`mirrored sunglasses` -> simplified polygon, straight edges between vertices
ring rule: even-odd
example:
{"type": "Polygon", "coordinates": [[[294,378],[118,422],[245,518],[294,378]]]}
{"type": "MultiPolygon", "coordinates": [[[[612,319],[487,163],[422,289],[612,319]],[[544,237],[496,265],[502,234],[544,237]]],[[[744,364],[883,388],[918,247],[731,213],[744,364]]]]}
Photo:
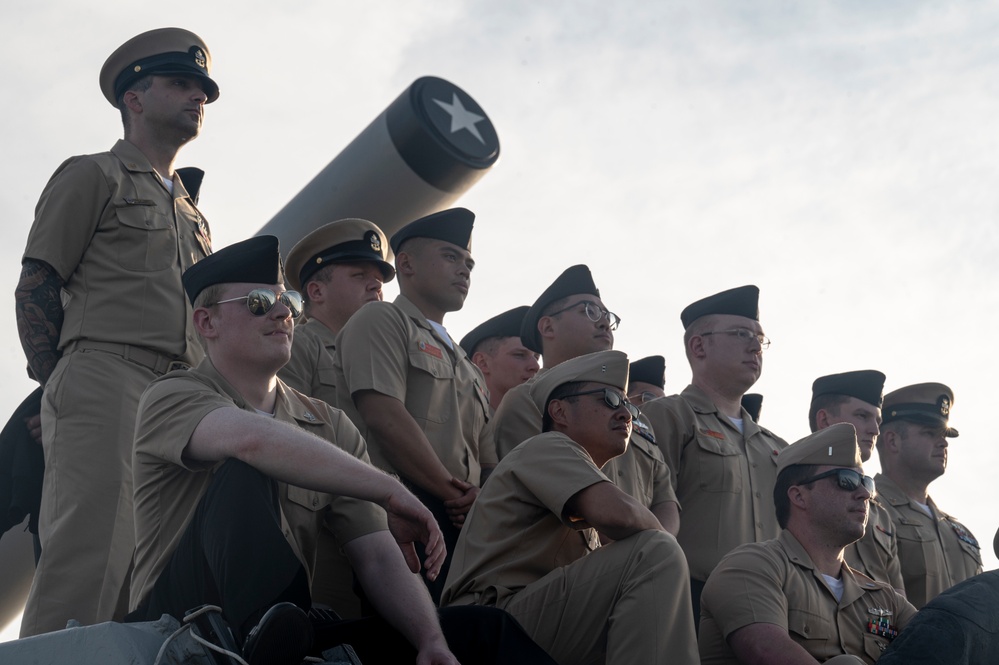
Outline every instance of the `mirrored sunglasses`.
{"type": "Polygon", "coordinates": [[[301,294],[296,291],[284,291],[279,295],[269,289],[260,288],[250,291],[247,295],[219,301],[213,304],[221,304],[245,300],[248,309],[253,316],[265,316],[274,306],[279,301],[290,310],[292,318],[298,318],[303,312],[303,300],[301,294]]]}

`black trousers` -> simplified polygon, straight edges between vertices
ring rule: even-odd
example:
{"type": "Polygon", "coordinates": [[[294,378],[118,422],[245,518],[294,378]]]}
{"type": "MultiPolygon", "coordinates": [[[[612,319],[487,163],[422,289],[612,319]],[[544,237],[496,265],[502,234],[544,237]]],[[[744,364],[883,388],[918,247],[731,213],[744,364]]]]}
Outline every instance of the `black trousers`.
{"type": "MultiPolygon", "coordinates": [[[[515,619],[505,612],[496,608],[480,606],[455,606],[438,610],[443,632],[451,651],[463,665],[556,665],[555,661],[540,647],[534,643],[515,619]]],[[[316,627],[316,650],[321,651],[340,644],[350,644],[364,663],[383,663],[402,664],[415,663],[417,652],[403,636],[378,616],[364,619],[338,622],[316,627]]]]}
{"type": "MultiPolygon", "coordinates": [[[[205,604],[218,605],[240,643],[264,612],[277,602],[292,602],[307,612],[312,603],[306,572],[282,535],[277,483],[245,463],[230,458],[219,468],[170,560],[143,606],[128,616],[128,621],[152,621],[167,613],[181,620],[187,610],[205,604]]],[[[441,625],[449,646],[463,665],[512,663],[554,665],[554,661],[528,637],[517,621],[501,610],[485,607],[465,606],[439,610],[441,625]]],[[[378,616],[358,620],[317,623],[314,654],[340,644],[351,644],[365,663],[415,663],[416,651],[402,635],[378,616]]]]}
{"type": "Polygon", "coordinates": [[[700,600],[706,582],[691,578],[690,584],[691,592],[691,597],[694,620],[695,632],[699,633],[700,611],[700,600]]]}
{"type": "MultiPolygon", "coordinates": [[[[408,482],[404,483],[413,493],[433,514],[442,532],[447,550],[447,555],[436,580],[431,582],[425,576],[421,576],[429,591],[434,604],[439,606],[450,566],[457,543],[460,531],[450,520],[443,502],[438,498],[408,482]]],[[[417,545],[417,551],[421,566],[425,565],[425,554],[424,549],[421,545],[417,545]]]]}
{"type": "Polygon", "coordinates": [[[230,459],[219,468],[171,558],[144,605],[129,616],[127,620],[155,620],[165,613],[181,619],[186,611],[203,604],[220,605],[224,617],[240,641],[268,608],[279,602],[293,602],[307,612],[312,603],[307,574],[282,534],[277,483],[252,467],[238,460],[230,459]]]}

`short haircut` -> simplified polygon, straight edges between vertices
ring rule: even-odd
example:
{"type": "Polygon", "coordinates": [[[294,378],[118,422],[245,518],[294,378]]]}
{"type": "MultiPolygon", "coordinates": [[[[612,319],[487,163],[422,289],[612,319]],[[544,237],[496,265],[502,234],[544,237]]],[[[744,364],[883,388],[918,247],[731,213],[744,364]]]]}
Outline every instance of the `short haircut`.
{"type": "Polygon", "coordinates": [[[818,431],[816,419],[819,410],[831,411],[835,410],[838,416],[839,408],[848,402],[850,398],[849,396],[836,394],[825,394],[817,396],[812,400],[809,411],[809,425],[812,433],[818,431]]]}
{"type": "Polygon", "coordinates": [[[575,397],[565,397],[581,391],[586,384],[586,382],[575,381],[562,384],[553,390],[546,401],[543,412],[542,427],[542,432],[552,431],[553,423],[549,413],[549,406],[552,401],[558,399],[565,399],[569,401],[576,399],[575,397]]]}
{"type": "Polygon", "coordinates": [[[793,486],[798,485],[804,480],[816,474],[819,465],[790,465],[778,473],[773,492],[776,516],[780,527],[785,530],[790,514],[790,500],[788,496],[788,490],[793,486]]]}
{"type": "Polygon", "coordinates": [[[691,338],[702,334],[710,329],[717,322],[717,315],[711,314],[697,319],[685,330],[683,340],[684,344],[685,354],[689,362],[693,360],[690,350],[689,343],[691,338]]]}
{"type": "Polygon", "coordinates": [[[568,302],[577,294],[572,294],[570,295],[553,301],[543,308],[540,316],[552,316],[552,313],[564,309],[568,302]]]}
{"type": "Polygon", "coordinates": [[[501,336],[492,336],[481,340],[471,351],[471,355],[481,352],[491,357],[494,356],[498,352],[500,344],[507,337],[501,336]]]}
{"type": "Polygon", "coordinates": [[[146,92],[153,84],[153,75],[146,75],[136,80],[125,90],[121,94],[118,98],[118,107],[121,115],[123,126],[127,131],[130,125],[129,112],[123,100],[125,93],[130,91],[139,92],[146,92]]]}
{"type": "Polygon", "coordinates": [[[395,253],[397,255],[401,253],[406,253],[415,256],[421,256],[427,247],[434,239],[419,236],[405,239],[399,246],[395,253]]]}
{"type": "Polygon", "coordinates": [[[196,297],[193,304],[193,309],[208,307],[216,304],[221,296],[224,289],[224,284],[220,283],[205,287],[196,297]]]}
{"type": "Polygon", "coordinates": [[[302,284],[302,290],[301,295],[303,299],[304,311],[307,315],[312,308],[311,303],[308,297],[308,283],[315,281],[324,284],[328,284],[332,276],[333,269],[340,264],[334,263],[324,266],[310,276],[306,282],[302,284]]]}

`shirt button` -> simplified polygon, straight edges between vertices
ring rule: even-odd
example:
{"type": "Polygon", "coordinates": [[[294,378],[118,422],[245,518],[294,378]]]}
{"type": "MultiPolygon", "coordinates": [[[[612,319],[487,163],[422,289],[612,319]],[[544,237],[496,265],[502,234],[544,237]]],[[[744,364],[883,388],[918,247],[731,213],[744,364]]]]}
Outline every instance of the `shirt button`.
{"type": "Polygon", "coordinates": [[[319,502],[317,497],[314,497],[312,501],[312,503],[313,507],[317,507],[319,502]]]}

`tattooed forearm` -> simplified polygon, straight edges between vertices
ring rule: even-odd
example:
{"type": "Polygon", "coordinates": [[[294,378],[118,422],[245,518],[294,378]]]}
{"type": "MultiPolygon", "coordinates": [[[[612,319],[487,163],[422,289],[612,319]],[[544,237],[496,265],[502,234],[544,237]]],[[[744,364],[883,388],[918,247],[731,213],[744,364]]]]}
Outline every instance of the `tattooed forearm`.
{"type": "Polygon", "coordinates": [[[60,296],[62,281],[56,271],[45,262],[29,259],[24,262],[19,282],[15,291],[16,322],[21,343],[32,375],[44,386],[61,355],[57,350],[64,315],[60,296]]]}

